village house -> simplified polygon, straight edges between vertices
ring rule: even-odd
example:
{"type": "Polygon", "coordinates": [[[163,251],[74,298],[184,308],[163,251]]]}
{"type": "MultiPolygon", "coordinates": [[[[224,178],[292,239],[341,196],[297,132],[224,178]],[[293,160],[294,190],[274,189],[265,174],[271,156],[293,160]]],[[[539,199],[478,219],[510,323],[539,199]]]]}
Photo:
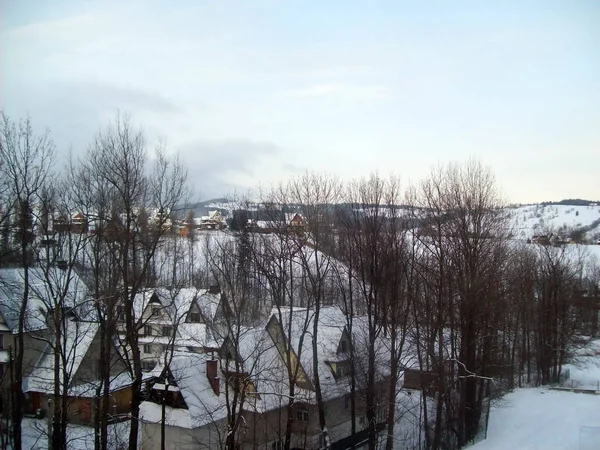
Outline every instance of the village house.
{"type": "MultiPolygon", "coordinates": [[[[217,286],[208,289],[180,288],[167,289],[163,288],[149,289],[139,292],[134,299],[134,315],[140,329],[138,338],[143,370],[149,372],[164,358],[165,352],[185,350],[198,353],[204,352],[205,346],[223,333],[224,326],[222,318],[227,308],[223,306],[226,300],[217,286]]],[[[124,317],[123,306],[118,306],[118,317],[124,317]]],[[[120,333],[124,333],[125,325],[122,321],[119,326],[120,333]]]]}
{"type": "MultiPolygon", "coordinates": [[[[79,315],[86,315],[90,307],[85,302],[87,298],[87,290],[84,284],[74,272],[69,274],[58,268],[47,269],[46,273],[39,268],[28,268],[28,275],[30,288],[25,322],[23,326],[25,354],[23,363],[25,374],[29,373],[43,353],[48,338],[51,334],[50,325],[47,319],[58,299],[65,310],[77,309],[79,315]],[[52,292],[57,292],[57,286],[67,286],[66,276],[69,276],[68,287],[60,299],[53,298],[52,292]]],[[[15,348],[15,340],[19,332],[19,315],[23,297],[25,269],[21,268],[2,268],[0,272],[0,384],[5,387],[9,381],[7,367],[10,362],[10,350],[15,348]]]]}
{"type": "MultiPolygon", "coordinates": [[[[64,363],[58,370],[62,381],[59,393],[69,396],[69,414],[76,422],[91,423],[95,390],[98,383],[98,356],[99,351],[98,324],[95,319],[93,303],[89,301],[87,288],[76,273],[58,268],[41,269],[36,267],[28,269],[29,293],[26,317],[23,329],[25,351],[23,365],[24,378],[22,384],[25,399],[24,410],[26,414],[48,413],[51,409],[51,399],[54,394],[54,356],[58,353],[64,363]],[[60,347],[56,348],[54,326],[60,320],[63,338],[60,347]]],[[[19,331],[18,320],[24,285],[25,269],[21,268],[0,269],[0,372],[3,390],[10,385],[9,372],[6,368],[19,331]]],[[[124,370],[124,365],[115,349],[111,368],[114,378],[111,382],[113,412],[126,412],[130,406],[130,395],[127,390],[130,380],[124,370]]]]}
{"type": "MultiPolygon", "coordinates": [[[[58,371],[61,380],[66,380],[66,386],[62,381],[59,386],[59,395],[67,395],[69,422],[89,425],[93,424],[96,407],[97,390],[101,384],[99,379],[100,347],[99,325],[96,321],[88,322],[72,317],[65,321],[64,337],[61,348],[55,349],[53,340],[48,340],[40,357],[27,377],[22,381],[26,402],[24,406],[25,413],[46,416],[52,415],[52,401],[54,393],[55,351],[59,352],[62,363],[58,371]]],[[[132,377],[113,342],[112,360],[106,363],[110,365],[110,413],[115,421],[120,415],[125,416],[130,410],[132,377]]]]}
{"type": "Polygon", "coordinates": [[[81,212],[77,212],[69,217],[59,214],[53,214],[51,221],[47,225],[48,231],[51,233],[63,233],[70,232],[78,234],[83,234],[87,233],[89,229],[87,217],[81,212]]]}
{"type": "Polygon", "coordinates": [[[192,217],[188,217],[179,222],[179,235],[182,237],[189,237],[197,230],[220,230],[225,228],[225,221],[223,216],[219,210],[213,210],[208,212],[208,215],[202,216],[200,218],[192,217]]]}
{"type": "Polygon", "coordinates": [[[249,218],[246,225],[250,231],[260,233],[285,233],[289,232],[300,233],[309,231],[309,227],[307,222],[303,216],[299,213],[287,213],[283,214],[278,212],[272,216],[269,220],[249,218]]]}
{"type": "MultiPolygon", "coordinates": [[[[342,443],[351,438],[350,385],[349,378],[353,363],[349,357],[350,346],[365,340],[357,336],[351,337],[344,325],[344,316],[337,307],[327,307],[322,310],[319,326],[319,343],[318,347],[319,377],[325,405],[327,428],[327,436],[320,431],[313,375],[313,354],[310,333],[305,336],[304,342],[300,344],[301,328],[312,329],[311,321],[312,313],[305,309],[295,309],[272,314],[266,324],[260,327],[239,330],[235,335],[226,337],[217,352],[200,354],[181,352],[175,355],[169,367],[158,367],[154,372],[157,377],[148,383],[148,390],[153,393],[142,405],[142,448],[148,450],[159,448],[163,404],[166,418],[165,437],[168,448],[198,448],[203,445],[222,446],[227,432],[227,413],[236,392],[243,420],[236,432],[240,449],[264,448],[271,449],[281,448],[287,419],[287,394],[289,390],[287,354],[298,375],[293,378],[296,392],[293,407],[292,448],[321,448],[325,439],[342,443]],[[289,339],[284,325],[291,322],[292,326],[289,339]]],[[[386,365],[383,361],[377,368],[378,391],[378,430],[383,427],[386,412],[385,381],[388,375],[386,365]]],[[[359,430],[366,429],[364,391],[359,380],[356,423],[359,430]]]]}

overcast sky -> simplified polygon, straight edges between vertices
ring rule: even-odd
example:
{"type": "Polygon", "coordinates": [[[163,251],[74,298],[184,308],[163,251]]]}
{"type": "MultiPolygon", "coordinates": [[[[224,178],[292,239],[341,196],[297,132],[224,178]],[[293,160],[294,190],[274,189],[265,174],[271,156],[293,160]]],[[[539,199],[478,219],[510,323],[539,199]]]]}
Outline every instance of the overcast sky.
{"type": "Polygon", "coordinates": [[[187,1],[37,0],[0,0],[0,108],[16,119],[30,113],[36,128],[49,127],[60,152],[84,152],[95,132],[119,110],[130,111],[137,122],[143,124],[151,142],[161,137],[184,158],[203,199],[279,180],[306,169],[331,172],[348,179],[373,172],[399,174],[406,184],[424,176],[434,164],[476,157],[491,166],[507,198],[514,203],[578,197],[600,199],[600,1],[482,1],[379,1],[191,0],[187,1]]]}

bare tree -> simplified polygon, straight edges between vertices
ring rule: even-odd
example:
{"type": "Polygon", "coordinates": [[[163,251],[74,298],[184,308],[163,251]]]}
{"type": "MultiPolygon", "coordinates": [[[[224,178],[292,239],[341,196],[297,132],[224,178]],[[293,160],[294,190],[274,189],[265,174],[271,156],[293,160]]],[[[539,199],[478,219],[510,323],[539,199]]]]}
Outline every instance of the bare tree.
{"type": "Polygon", "coordinates": [[[478,431],[483,399],[488,391],[485,381],[493,356],[497,333],[494,320],[500,289],[502,268],[507,255],[506,237],[507,231],[506,221],[491,172],[476,161],[470,161],[462,166],[450,165],[433,170],[431,177],[421,184],[419,197],[423,224],[420,241],[424,251],[422,269],[426,285],[424,310],[430,323],[421,323],[419,330],[421,339],[426,335],[424,353],[438,379],[438,395],[435,414],[435,427],[430,446],[438,449],[441,445],[462,446],[474,439],[478,431]],[[429,303],[431,298],[437,298],[436,304],[429,303]]]}
{"type": "Polygon", "coordinates": [[[36,223],[33,211],[40,203],[40,197],[50,176],[54,157],[54,146],[48,131],[40,135],[35,134],[29,117],[16,124],[3,111],[0,117],[0,168],[3,188],[9,200],[5,207],[6,215],[10,211],[10,220],[13,224],[15,249],[12,260],[23,267],[24,273],[22,300],[20,307],[18,328],[14,341],[14,352],[12,362],[12,429],[13,448],[20,450],[22,446],[21,431],[24,399],[22,386],[23,372],[25,318],[28,308],[30,294],[29,277],[29,269],[32,264],[32,249],[34,242],[36,223]]]}
{"type": "Polygon", "coordinates": [[[77,347],[90,331],[87,326],[79,327],[79,320],[87,321],[96,319],[90,313],[92,306],[87,297],[87,289],[75,274],[80,252],[83,252],[87,239],[86,226],[82,223],[73,223],[72,218],[76,216],[73,194],[74,187],[64,180],[58,180],[53,186],[45,190],[42,200],[41,210],[49,213],[56,217],[67,217],[66,228],[54,234],[53,224],[46,216],[39,219],[39,229],[42,235],[40,248],[35,252],[35,261],[44,284],[44,289],[32,285],[32,291],[43,303],[48,314],[47,322],[51,332],[45,340],[53,355],[53,372],[54,382],[52,400],[52,411],[51,449],[64,449],[67,445],[67,424],[69,420],[69,393],[74,374],[75,361],[84,356],[76,354],[81,351],[77,347]]]}
{"type": "Polygon", "coordinates": [[[110,242],[119,289],[115,294],[117,302],[124,306],[125,330],[124,354],[133,379],[130,442],[130,447],[137,448],[138,432],[139,405],[142,399],[142,370],[138,338],[140,326],[133,309],[135,296],[146,285],[154,256],[171,226],[170,216],[186,198],[186,185],[187,173],[177,159],[171,160],[160,145],[156,150],[151,170],[147,171],[148,162],[145,139],[142,131],[135,128],[129,117],[118,115],[115,120],[106,130],[99,133],[87,156],[88,163],[93,169],[93,175],[100,185],[108,186],[109,207],[102,212],[108,215],[99,219],[104,226],[103,233],[110,242]],[[142,207],[154,211],[147,232],[143,232],[142,207]]]}

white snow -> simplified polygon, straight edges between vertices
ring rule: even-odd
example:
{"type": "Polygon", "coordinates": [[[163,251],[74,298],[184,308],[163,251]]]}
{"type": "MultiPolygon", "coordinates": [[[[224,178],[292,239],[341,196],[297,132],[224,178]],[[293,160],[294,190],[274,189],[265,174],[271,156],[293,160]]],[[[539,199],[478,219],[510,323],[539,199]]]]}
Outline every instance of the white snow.
{"type": "MultiPolygon", "coordinates": [[[[546,205],[530,205],[507,210],[510,215],[515,237],[525,239],[530,238],[536,234],[545,234],[548,232],[558,232],[561,228],[571,230],[577,228],[592,226],[593,223],[600,220],[600,206],[546,205]]],[[[600,226],[597,226],[586,234],[590,240],[596,234],[600,233],[600,226]]]]}
{"type": "MultiPolygon", "coordinates": [[[[49,423],[47,419],[35,419],[25,418],[23,421],[23,450],[46,450],[48,447],[48,425],[49,423]]],[[[74,450],[85,450],[94,448],[94,428],[80,425],[69,424],[67,431],[67,448],[74,450]]],[[[109,448],[117,450],[126,449],[129,435],[130,423],[127,421],[109,425],[108,430],[108,438],[109,448]]]]}
{"type": "MultiPolygon", "coordinates": [[[[580,427],[600,427],[600,396],[560,391],[551,391],[545,388],[518,389],[505,396],[499,405],[493,407],[491,412],[487,439],[472,446],[471,450],[539,449],[550,450],[576,450],[580,448],[580,427]]],[[[589,448],[600,448],[600,433],[594,446],[589,448]]],[[[590,442],[581,442],[582,445],[590,442]]]]}
{"type": "MultiPolygon", "coordinates": [[[[600,395],[551,390],[545,387],[520,389],[508,394],[491,409],[487,439],[472,446],[469,450],[500,450],[509,449],[532,450],[583,450],[600,449],[600,395]]],[[[595,389],[600,380],[600,355],[594,354],[600,346],[600,341],[596,340],[591,347],[592,352],[588,352],[587,356],[581,356],[575,365],[569,365],[564,368],[570,370],[571,379],[565,382],[563,386],[570,387],[595,389]]]]}

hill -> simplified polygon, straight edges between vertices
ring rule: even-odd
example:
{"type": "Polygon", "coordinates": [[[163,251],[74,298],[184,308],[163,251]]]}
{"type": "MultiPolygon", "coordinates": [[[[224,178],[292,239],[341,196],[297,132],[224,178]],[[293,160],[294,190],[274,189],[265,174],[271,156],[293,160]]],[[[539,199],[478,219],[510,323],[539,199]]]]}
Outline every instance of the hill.
{"type": "Polygon", "coordinates": [[[589,241],[596,241],[600,236],[600,206],[595,202],[588,205],[542,204],[523,206],[511,208],[507,211],[510,215],[515,237],[525,239],[531,238],[533,235],[554,232],[568,236],[573,230],[580,230],[589,241]]]}

